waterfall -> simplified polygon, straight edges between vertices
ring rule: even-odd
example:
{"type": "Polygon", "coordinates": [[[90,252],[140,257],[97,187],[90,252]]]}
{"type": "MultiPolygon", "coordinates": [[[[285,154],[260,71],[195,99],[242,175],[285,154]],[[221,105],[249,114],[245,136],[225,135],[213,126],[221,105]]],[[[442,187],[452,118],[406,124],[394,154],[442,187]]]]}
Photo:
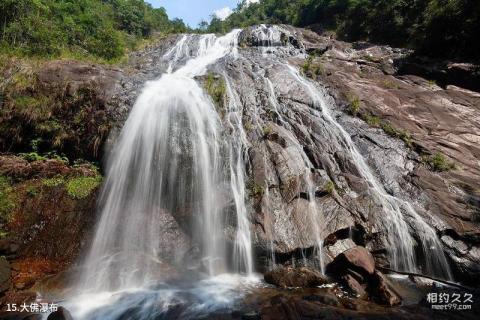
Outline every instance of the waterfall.
{"type": "MultiPolygon", "coordinates": [[[[386,236],[386,246],[392,266],[398,270],[414,272],[422,272],[452,280],[451,272],[439,239],[435,232],[434,228],[427,224],[410,203],[402,199],[389,194],[385,189],[356,147],[350,136],[342,126],[332,115],[330,109],[330,103],[325,92],[301,75],[297,68],[281,60],[282,55],[278,48],[289,45],[282,42],[282,33],[289,34],[282,27],[261,25],[251,31],[256,38],[259,51],[266,61],[283,67],[291,77],[291,81],[299,85],[313,101],[314,108],[321,111],[316,117],[328,130],[330,143],[348,153],[358,170],[360,175],[369,185],[369,194],[378,207],[378,213],[370,218],[386,236]],[[418,245],[424,257],[424,270],[418,270],[418,264],[415,248],[418,245]],[[418,235],[418,244],[412,236],[413,231],[418,235]]],[[[323,240],[320,236],[321,232],[324,227],[323,213],[318,211],[315,200],[315,187],[312,182],[309,172],[313,166],[297,140],[288,121],[287,111],[278,101],[272,80],[265,77],[265,86],[270,106],[277,116],[279,124],[287,129],[287,137],[296,148],[303,160],[306,171],[302,178],[307,187],[307,192],[309,196],[309,215],[312,226],[312,234],[315,239],[320,268],[323,270],[323,256],[322,252],[323,240]]],[[[293,51],[287,51],[289,56],[293,51]]]]}
{"type": "Polygon", "coordinates": [[[308,92],[314,103],[321,112],[321,116],[335,141],[341,145],[351,156],[363,179],[368,182],[371,195],[382,211],[376,215],[374,221],[380,224],[381,229],[385,231],[388,238],[388,249],[391,262],[395,269],[404,271],[417,272],[417,263],[414,249],[415,241],[412,236],[404,215],[410,217],[414,224],[413,228],[419,236],[421,246],[425,259],[425,268],[424,273],[439,276],[448,280],[452,279],[451,272],[440,242],[433,228],[424,221],[409,202],[388,194],[376,177],[355,145],[350,136],[331,114],[328,103],[322,92],[309,81],[300,75],[297,69],[290,65],[286,65],[290,73],[308,92]]]}
{"type": "MultiPolygon", "coordinates": [[[[192,48],[186,48],[193,40],[184,35],[164,57],[169,60],[168,74],[164,74],[160,79],[147,83],[136,102],[109,158],[101,203],[101,216],[79,285],[82,291],[96,292],[118,290],[142,287],[161,278],[162,261],[161,250],[166,244],[160,242],[165,214],[175,214],[179,211],[189,211],[194,218],[192,235],[201,245],[202,260],[208,274],[212,276],[227,271],[227,255],[223,231],[225,219],[220,202],[220,188],[228,183],[235,202],[238,227],[235,244],[235,260],[242,266],[239,271],[251,273],[253,269],[249,224],[245,207],[243,145],[241,141],[230,141],[223,136],[220,120],[211,100],[192,77],[204,74],[208,65],[229,54],[234,54],[239,31],[237,30],[223,37],[217,38],[213,35],[198,36],[196,57],[188,59],[192,48]],[[229,173],[223,170],[225,160],[221,151],[227,147],[229,151],[229,173]],[[183,66],[177,67],[178,61],[188,58],[183,66]]],[[[239,131],[241,124],[237,119],[229,124],[239,131]]]]}
{"type": "MultiPolygon", "coordinates": [[[[90,250],[85,259],[76,287],[76,295],[69,306],[78,319],[118,320],[127,318],[143,320],[164,317],[172,307],[182,306],[181,319],[205,318],[217,308],[225,308],[241,297],[254,272],[253,245],[254,234],[246,200],[247,170],[249,163],[249,150],[255,142],[263,153],[265,172],[267,167],[268,143],[264,133],[265,126],[272,122],[285,138],[283,148],[296,155],[294,169],[298,179],[294,196],[305,203],[307,246],[314,246],[315,266],[324,272],[325,259],[323,248],[326,215],[316,198],[315,166],[302,145],[295,123],[302,120],[282,102],[277,93],[278,83],[266,73],[267,64],[251,63],[256,68],[248,76],[256,80],[257,88],[237,86],[241,78],[226,66],[237,63],[243,67],[251,62],[244,51],[238,51],[239,29],[224,36],[206,35],[184,35],[164,54],[162,62],[167,72],[156,80],[147,82],[136,101],[108,159],[105,180],[99,205],[100,217],[90,250]],[[210,65],[214,64],[225,84],[226,100],[223,116],[199,84],[199,77],[204,76],[210,65]],[[247,105],[243,91],[256,90],[254,103],[247,105]],[[167,281],[172,270],[183,274],[175,285],[167,281]],[[171,241],[170,232],[177,232],[171,241]],[[252,123],[243,123],[246,117],[252,123]]],[[[301,75],[296,67],[286,63],[284,58],[300,52],[291,48],[284,50],[281,28],[262,26],[254,31],[261,47],[252,56],[269,62],[282,70],[286,87],[297,86],[312,100],[312,108],[306,107],[320,125],[326,128],[324,138],[334,149],[346,152],[368,185],[366,192],[378,206],[378,213],[370,218],[385,235],[391,263],[398,270],[417,271],[415,245],[421,247],[425,260],[424,273],[451,278],[447,261],[435,231],[407,201],[388,193],[347,132],[332,114],[331,104],[325,91],[301,75]],[[417,233],[421,243],[417,244],[411,232],[417,233]]],[[[275,212],[270,212],[271,223],[263,226],[268,242],[271,267],[275,267],[275,212]]],[[[266,172],[265,190],[261,200],[270,208],[270,183],[266,172]]],[[[282,219],[289,219],[293,213],[283,209],[289,205],[278,204],[286,214],[282,219]]],[[[303,251],[304,264],[310,263],[303,251]]],[[[292,254],[292,265],[298,264],[292,254]]]]}

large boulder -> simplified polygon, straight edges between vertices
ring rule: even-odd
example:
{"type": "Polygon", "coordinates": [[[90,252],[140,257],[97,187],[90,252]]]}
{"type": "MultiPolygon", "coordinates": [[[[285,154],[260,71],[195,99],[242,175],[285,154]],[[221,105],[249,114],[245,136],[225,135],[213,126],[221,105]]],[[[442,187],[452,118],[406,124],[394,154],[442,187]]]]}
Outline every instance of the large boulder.
{"type": "Polygon", "coordinates": [[[340,254],[329,264],[327,268],[327,272],[338,275],[346,273],[350,269],[358,273],[362,276],[374,275],[375,269],[375,262],[373,257],[371,253],[365,248],[361,246],[356,246],[352,248],[347,250],[340,254]]]}
{"type": "Polygon", "coordinates": [[[357,246],[343,252],[336,257],[331,263],[327,265],[327,273],[331,274],[345,289],[355,296],[363,298],[369,298],[380,304],[391,306],[400,304],[402,300],[400,296],[395,290],[393,286],[381,272],[375,269],[375,262],[371,253],[365,247],[357,246]]]}
{"type": "Polygon", "coordinates": [[[283,267],[281,268],[277,268],[266,273],[265,272],[264,278],[266,282],[277,286],[285,288],[290,287],[315,287],[327,283],[327,281],[323,275],[317,271],[306,267],[292,268],[294,267],[283,267]]]}
{"type": "Polygon", "coordinates": [[[383,274],[377,270],[374,274],[374,276],[369,279],[368,288],[370,296],[378,303],[390,306],[399,305],[402,301],[399,294],[395,291],[394,287],[390,281],[383,274]]]}

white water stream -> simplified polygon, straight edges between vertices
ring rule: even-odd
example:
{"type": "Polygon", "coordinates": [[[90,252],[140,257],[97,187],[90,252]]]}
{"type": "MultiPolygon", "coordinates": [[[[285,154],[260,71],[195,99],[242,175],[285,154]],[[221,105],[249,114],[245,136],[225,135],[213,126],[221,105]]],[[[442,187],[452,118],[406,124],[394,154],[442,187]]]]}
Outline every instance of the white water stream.
{"type": "MultiPolygon", "coordinates": [[[[136,102],[109,157],[100,210],[100,219],[93,242],[76,286],[76,295],[66,303],[77,319],[117,320],[126,314],[136,314],[132,319],[168,318],[171,305],[182,304],[190,305],[182,312],[182,319],[193,318],[229,306],[257,283],[252,275],[254,271],[251,223],[246,204],[246,169],[248,141],[243,122],[244,105],[227,72],[223,74],[228,98],[226,106],[226,119],[222,122],[211,100],[194,78],[205,74],[208,66],[222,59],[236,59],[241,57],[237,44],[240,31],[236,30],[222,37],[211,35],[185,35],[163,56],[168,65],[167,73],[157,80],[148,82],[136,102]],[[180,282],[174,286],[163,281],[171,266],[180,265],[187,253],[179,242],[174,255],[165,262],[164,237],[166,222],[171,215],[192,217],[190,224],[192,241],[198,244],[201,266],[195,268],[208,277],[187,284],[180,282]],[[232,200],[236,222],[232,251],[227,247],[225,234],[226,214],[225,198],[232,200]],[[237,275],[224,275],[230,271],[235,271],[237,275]]],[[[375,218],[388,236],[392,264],[399,270],[416,271],[417,265],[410,227],[419,234],[426,261],[426,273],[450,275],[446,259],[434,230],[417,214],[412,205],[387,193],[354,144],[350,136],[331,114],[328,102],[322,92],[290,65],[284,65],[293,80],[310,95],[322,120],[329,129],[333,143],[340,145],[352,158],[361,175],[368,183],[371,196],[383,210],[375,218]],[[408,226],[405,216],[414,221],[414,226],[408,226]]],[[[288,138],[301,155],[305,170],[304,181],[308,188],[309,214],[320,267],[323,273],[323,214],[316,205],[314,184],[309,177],[313,166],[292,132],[288,138]]],[[[284,107],[278,102],[272,80],[265,77],[265,91],[281,125],[288,128],[289,124],[284,118],[284,107]]],[[[278,30],[261,30],[263,43],[279,45],[278,30]]],[[[260,130],[264,124],[258,116],[253,120],[260,130]]],[[[273,265],[275,258],[272,241],[271,246],[273,265]]],[[[264,56],[267,52],[263,47],[260,51],[264,56]]]]}

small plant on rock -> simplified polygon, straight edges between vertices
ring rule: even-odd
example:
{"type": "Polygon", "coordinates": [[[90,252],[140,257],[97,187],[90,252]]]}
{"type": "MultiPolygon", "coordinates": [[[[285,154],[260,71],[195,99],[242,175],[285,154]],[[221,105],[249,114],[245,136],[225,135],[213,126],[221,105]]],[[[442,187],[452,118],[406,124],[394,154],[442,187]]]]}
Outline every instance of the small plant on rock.
{"type": "Polygon", "coordinates": [[[89,196],[97,186],[101,183],[102,179],[100,175],[92,177],[79,177],[70,179],[66,184],[66,188],[67,192],[72,198],[79,199],[83,199],[89,196]]]}
{"type": "Polygon", "coordinates": [[[353,96],[348,98],[349,104],[349,108],[348,110],[351,115],[354,116],[358,115],[360,111],[361,107],[361,103],[359,98],[355,96],[353,96]]]}
{"type": "Polygon", "coordinates": [[[206,78],[204,85],[207,92],[210,95],[216,106],[221,107],[225,104],[226,88],[226,84],[224,79],[211,73],[209,73],[206,78]]]}
{"type": "Polygon", "coordinates": [[[13,190],[13,189],[8,178],[4,176],[0,176],[0,221],[8,219],[8,217],[11,213],[11,212],[15,207],[15,202],[12,194],[13,190]]]}
{"type": "Polygon", "coordinates": [[[433,155],[429,156],[424,156],[423,159],[431,168],[433,171],[442,172],[448,171],[454,169],[455,169],[455,165],[453,162],[449,162],[446,157],[442,154],[438,152],[433,155]]]}
{"type": "Polygon", "coordinates": [[[325,189],[325,193],[326,192],[330,194],[332,194],[333,193],[335,189],[335,185],[333,181],[329,180],[326,185],[325,189]]]}
{"type": "Polygon", "coordinates": [[[32,198],[37,196],[38,192],[38,190],[36,186],[28,186],[26,189],[26,193],[29,197],[33,197],[32,198]]]}
{"type": "Polygon", "coordinates": [[[42,182],[42,184],[48,187],[55,187],[60,185],[64,183],[66,181],[61,177],[53,177],[55,178],[44,179],[42,182]]]}
{"type": "Polygon", "coordinates": [[[267,126],[263,128],[263,136],[266,137],[270,135],[273,131],[273,130],[271,126],[267,126]]]}

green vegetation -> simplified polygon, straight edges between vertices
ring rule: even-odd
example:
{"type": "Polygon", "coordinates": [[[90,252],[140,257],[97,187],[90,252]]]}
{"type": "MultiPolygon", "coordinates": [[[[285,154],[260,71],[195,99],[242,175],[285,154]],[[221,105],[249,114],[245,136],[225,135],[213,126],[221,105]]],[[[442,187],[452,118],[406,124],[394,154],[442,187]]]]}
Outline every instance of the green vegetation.
{"type": "Polygon", "coordinates": [[[313,79],[317,79],[319,75],[324,75],[325,73],[323,66],[319,63],[314,62],[314,57],[310,55],[306,60],[302,66],[301,68],[302,72],[304,75],[313,79]]]}
{"type": "Polygon", "coordinates": [[[21,157],[29,162],[40,161],[44,161],[50,159],[52,159],[68,163],[69,161],[67,157],[58,155],[56,152],[50,152],[46,153],[43,155],[41,155],[36,152],[31,152],[27,153],[21,153],[19,154],[21,157]]]}
{"type": "Polygon", "coordinates": [[[79,177],[73,178],[67,181],[66,186],[67,193],[72,197],[76,199],[83,199],[90,195],[101,182],[103,178],[99,175],[92,177],[79,177]]]}
{"type": "Polygon", "coordinates": [[[246,183],[246,189],[247,189],[249,194],[254,197],[258,197],[262,196],[265,192],[265,188],[261,185],[257,184],[253,179],[249,179],[246,183]]]}
{"type": "Polygon", "coordinates": [[[13,192],[10,182],[8,178],[0,175],[0,222],[6,221],[15,207],[15,203],[12,192],[13,192]]]}
{"type": "Polygon", "coordinates": [[[352,97],[348,97],[349,106],[348,110],[351,115],[355,116],[358,114],[359,114],[361,107],[361,103],[359,98],[355,96],[350,96],[352,97]]]}
{"type": "Polygon", "coordinates": [[[214,18],[209,25],[204,24],[203,28],[211,32],[223,33],[235,27],[243,27],[263,23],[284,23],[302,27],[318,24],[327,29],[335,30],[339,38],[351,41],[364,40],[376,43],[382,43],[398,46],[405,46],[413,48],[424,54],[443,57],[457,57],[478,60],[480,56],[480,43],[477,38],[480,27],[480,2],[476,0],[260,0],[260,2],[246,5],[246,1],[242,1],[233,13],[224,21],[214,18]]]}
{"type": "Polygon", "coordinates": [[[12,57],[7,59],[14,69],[0,69],[0,74],[4,74],[5,78],[0,79],[0,90],[2,94],[2,104],[0,108],[0,150],[23,153],[25,158],[30,161],[42,160],[49,158],[66,161],[65,155],[71,159],[82,158],[92,160],[97,160],[98,152],[106,138],[111,126],[111,120],[105,109],[105,102],[100,99],[94,88],[87,84],[79,88],[72,94],[66,94],[67,88],[59,88],[55,90],[45,90],[39,82],[37,74],[39,67],[33,59],[21,59],[12,57]]]}
{"type": "Polygon", "coordinates": [[[335,185],[333,181],[329,180],[326,185],[325,190],[327,193],[331,194],[333,193],[335,189],[335,185]]]}
{"type": "Polygon", "coordinates": [[[388,89],[399,89],[399,86],[392,81],[390,80],[384,80],[383,83],[384,87],[388,89]]]}
{"type": "Polygon", "coordinates": [[[184,32],[188,29],[181,20],[169,20],[164,8],[156,9],[142,0],[2,0],[0,4],[0,50],[5,53],[19,55],[49,57],[65,57],[98,59],[113,62],[121,58],[128,49],[132,49],[140,41],[151,36],[155,33],[167,33],[184,32]]]}
{"type": "Polygon", "coordinates": [[[428,80],[427,82],[429,87],[434,88],[437,86],[437,82],[434,80],[428,80]]]}
{"type": "Polygon", "coordinates": [[[359,98],[355,96],[349,96],[348,99],[349,103],[348,108],[348,113],[353,116],[357,116],[363,120],[368,124],[373,127],[379,127],[388,135],[395,138],[401,139],[410,149],[413,145],[412,137],[407,131],[400,129],[395,128],[390,122],[383,120],[379,117],[374,115],[369,112],[361,110],[361,103],[359,98]]]}
{"type": "Polygon", "coordinates": [[[64,178],[60,177],[56,177],[52,178],[44,179],[42,181],[42,184],[48,187],[55,187],[65,183],[65,182],[64,178]]]}
{"type": "Polygon", "coordinates": [[[204,84],[205,88],[207,92],[211,97],[217,107],[223,107],[225,102],[226,94],[226,85],[225,81],[222,77],[209,73],[206,77],[204,84]]]}
{"type": "Polygon", "coordinates": [[[401,139],[408,147],[412,147],[413,143],[411,135],[407,131],[393,127],[389,122],[385,121],[381,121],[380,123],[380,127],[382,128],[385,133],[392,137],[401,139]]]}
{"type": "Polygon", "coordinates": [[[433,155],[428,156],[428,155],[423,156],[423,158],[424,162],[428,164],[431,168],[434,171],[441,172],[448,171],[454,169],[455,169],[455,165],[453,162],[449,162],[446,157],[442,154],[438,152],[433,155]]]}
{"type": "Polygon", "coordinates": [[[33,197],[37,196],[37,195],[39,191],[37,187],[33,185],[31,185],[26,188],[26,193],[29,197],[33,197]]]}
{"type": "Polygon", "coordinates": [[[267,125],[267,126],[263,128],[263,136],[266,137],[270,135],[272,133],[273,129],[270,125],[267,125]]]}
{"type": "Polygon", "coordinates": [[[366,112],[361,114],[361,118],[368,124],[373,127],[379,127],[381,123],[381,119],[377,116],[371,114],[371,113],[366,112]]]}

